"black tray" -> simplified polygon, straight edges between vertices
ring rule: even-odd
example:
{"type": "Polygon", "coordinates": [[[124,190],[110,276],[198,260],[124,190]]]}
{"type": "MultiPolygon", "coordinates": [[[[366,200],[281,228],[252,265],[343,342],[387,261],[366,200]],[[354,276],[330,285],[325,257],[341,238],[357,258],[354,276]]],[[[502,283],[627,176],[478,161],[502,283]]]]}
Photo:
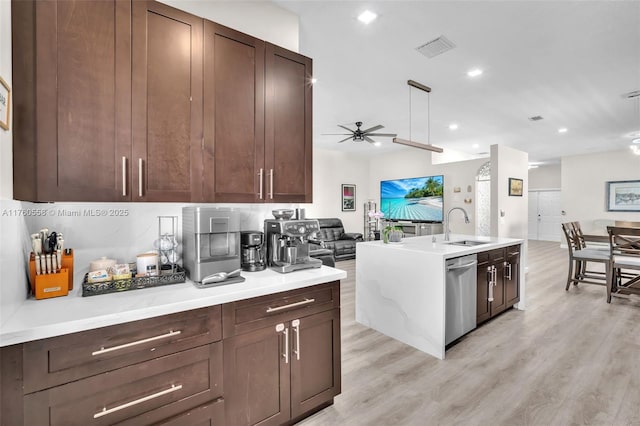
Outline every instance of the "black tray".
{"type": "Polygon", "coordinates": [[[171,284],[182,283],[186,282],[186,275],[185,271],[182,267],[177,266],[175,271],[167,270],[161,270],[160,276],[133,277],[128,279],[107,281],[95,283],[89,283],[87,279],[89,274],[85,275],[82,285],[82,297],[132,290],[154,287],[171,284]]]}

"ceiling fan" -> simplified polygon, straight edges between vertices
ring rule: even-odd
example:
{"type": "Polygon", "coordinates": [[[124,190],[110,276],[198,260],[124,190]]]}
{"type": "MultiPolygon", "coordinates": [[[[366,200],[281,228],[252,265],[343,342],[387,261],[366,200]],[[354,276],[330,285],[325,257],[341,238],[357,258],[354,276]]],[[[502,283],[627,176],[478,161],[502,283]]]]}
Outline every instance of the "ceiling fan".
{"type": "Polygon", "coordinates": [[[371,136],[378,137],[394,137],[398,135],[390,133],[374,133],[379,130],[385,127],[381,125],[377,125],[367,129],[361,130],[362,122],[359,121],[355,123],[357,129],[353,130],[343,125],[337,125],[351,133],[331,134],[323,134],[326,135],[334,135],[349,136],[337,142],[341,143],[351,139],[354,141],[366,141],[370,143],[376,143],[376,141],[371,138],[371,136]]]}

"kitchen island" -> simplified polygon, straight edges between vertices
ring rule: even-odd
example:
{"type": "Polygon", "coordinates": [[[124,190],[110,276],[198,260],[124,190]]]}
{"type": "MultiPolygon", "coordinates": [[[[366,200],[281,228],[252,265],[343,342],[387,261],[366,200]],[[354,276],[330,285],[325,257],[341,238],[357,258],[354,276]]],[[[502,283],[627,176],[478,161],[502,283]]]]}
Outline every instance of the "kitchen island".
{"type": "MultiPolygon", "coordinates": [[[[434,242],[432,236],[406,238],[402,242],[385,244],[381,241],[375,241],[358,244],[356,262],[356,321],[440,359],[445,358],[445,323],[447,302],[445,284],[447,260],[468,255],[488,252],[507,247],[519,247],[524,243],[521,239],[486,237],[463,235],[451,235],[449,242],[443,241],[444,235],[437,235],[434,242]],[[451,243],[465,240],[477,241],[483,244],[468,246],[455,245],[451,243]]],[[[524,268],[516,268],[519,302],[513,307],[524,310],[524,268]]]]}

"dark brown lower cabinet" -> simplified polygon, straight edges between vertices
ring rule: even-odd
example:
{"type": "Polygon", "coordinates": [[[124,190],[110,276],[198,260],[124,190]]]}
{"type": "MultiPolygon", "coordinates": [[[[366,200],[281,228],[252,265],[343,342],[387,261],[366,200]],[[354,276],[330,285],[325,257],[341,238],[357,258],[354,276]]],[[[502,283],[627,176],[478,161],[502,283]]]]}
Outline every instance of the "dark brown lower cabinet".
{"type": "Polygon", "coordinates": [[[294,422],[330,404],[341,390],[339,280],[304,288],[65,335],[0,348],[0,425],[20,426],[127,425],[280,425],[294,422]]]}
{"type": "Polygon", "coordinates": [[[476,323],[480,324],[510,308],[519,301],[519,245],[478,253],[477,280],[477,302],[476,323]]]}
{"type": "Polygon", "coordinates": [[[300,417],[332,401],[341,389],[340,352],[340,309],[327,311],[279,323],[224,340],[224,366],[226,425],[279,425],[300,417]]]}

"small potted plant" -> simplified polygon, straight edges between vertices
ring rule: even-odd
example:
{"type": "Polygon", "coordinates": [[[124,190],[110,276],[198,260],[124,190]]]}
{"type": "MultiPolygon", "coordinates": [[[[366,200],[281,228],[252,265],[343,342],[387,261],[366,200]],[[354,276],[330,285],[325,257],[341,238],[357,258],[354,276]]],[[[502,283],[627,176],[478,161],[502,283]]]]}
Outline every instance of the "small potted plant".
{"type": "Polygon", "coordinates": [[[383,230],[382,235],[383,233],[383,243],[396,242],[401,242],[403,235],[402,227],[397,225],[387,225],[383,230]]]}

